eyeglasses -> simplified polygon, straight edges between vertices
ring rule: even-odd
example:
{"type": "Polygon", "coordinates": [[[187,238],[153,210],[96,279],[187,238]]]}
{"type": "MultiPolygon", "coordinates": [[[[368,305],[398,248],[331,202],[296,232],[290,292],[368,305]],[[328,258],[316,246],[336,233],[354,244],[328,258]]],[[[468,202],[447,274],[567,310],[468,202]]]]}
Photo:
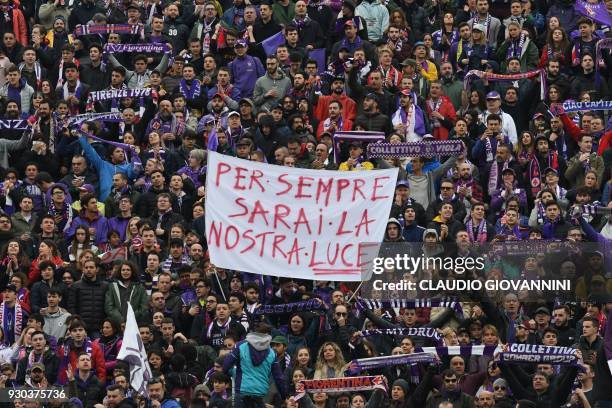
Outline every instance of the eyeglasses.
{"type": "Polygon", "coordinates": [[[347,313],[340,312],[336,312],[335,315],[340,317],[345,316],[347,316],[347,313]]]}
{"type": "Polygon", "coordinates": [[[500,390],[505,391],[506,389],[506,387],[502,386],[495,386],[494,389],[495,391],[499,391],[500,390]]]}
{"type": "Polygon", "coordinates": [[[454,188],[452,187],[445,187],[443,186],[442,185],[441,190],[451,190],[454,188]]]}
{"type": "Polygon", "coordinates": [[[444,381],[446,383],[457,383],[457,379],[455,378],[445,378],[444,381]]]}
{"type": "Polygon", "coordinates": [[[9,224],[10,222],[9,220],[3,219],[1,221],[0,219],[0,224],[9,224]]]}

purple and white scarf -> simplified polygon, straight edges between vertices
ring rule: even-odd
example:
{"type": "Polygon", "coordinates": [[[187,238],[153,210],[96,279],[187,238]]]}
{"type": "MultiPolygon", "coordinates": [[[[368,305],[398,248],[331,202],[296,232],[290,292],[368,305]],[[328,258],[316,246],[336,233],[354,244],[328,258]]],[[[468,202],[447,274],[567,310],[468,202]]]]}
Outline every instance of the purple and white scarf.
{"type": "Polygon", "coordinates": [[[464,146],[462,140],[446,140],[444,141],[410,142],[402,143],[369,143],[367,150],[367,154],[368,158],[400,158],[422,156],[428,157],[439,156],[459,155],[464,153],[464,146]]]}
{"type": "Polygon", "coordinates": [[[435,298],[415,299],[411,300],[407,299],[392,299],[388,300],[372,299],[359,298],[356,303],[356,305],[360,310],[369,309],[378,309],[401,308],[407,309],[440,307],[453,309],[458,315],[462,315],[463,311],[460,303],[452,299],[444,299],[446,298],[439,299],[435,298]]]}
{"type": "Polygon", "coordinates": [[[487,224],[485,219],[483,218],[480,222],[477,228],[477,233],[474,237],[474,230],[473,221],[472,217],[468,217],[470,218],[466,224],[466,227],[469,237],[471,243],[477,242],[483,244],[487,242],[487,224]]]}
{"type": "Polygon", "coordinates": [[[65,101],[70,96],[74,96],[78,99],[80,100],[81,98],[81,92],[82,88],[80,80],[77,79],[74,90],[74,92],[70,92],[69,89],[69,83],[66,81],[62,86],[62,97],[65,101]]]}
{"type": "Polygon", "coordinates": [[[498,353],[500,363],[527,364],[544,364],[569,365],[578,366],[578,360],[576,356],[576,349],[569,347],[550,346],[531,344],[520,344],[512,343],[502,346],[502,352],[498,353]]]}
{"type": "Polygon", "coordinates": [[[402,365],[409,365],[423,363],[432,364],[436,362],[435,355],[431,353],[423,352],[422,353],[404,354],[358,359],[352,360],[344,374],[349,376],[358,374],[363,371],[380,368],[402,365]]]}
{"type": "Polygon", "coordinates": [[[142,35],[144,32],[144,24],[110,24],[98,25],[92,24],[90,25],[80,25],[76,27],[74,31],[74,35],[78,37],[78,36],[102,34],[118,33],[122,35],[142,35]]]}
{"type": "Polygon", "coordinates": [[[295,386],[297,394],[293,397],[296,401],[304,397],[306,392],[315,393],[349,392],[360,391],[371,391],[374,389],[383,389],[386,393],[386,388],[383,376],[379,375],[377,376],[343,377],[341,378],[331,378],[316,380],[302,380],[295,386]]]}
{"type": "Polygon", "coordinates": [[[23,311],[18,301],[16,301],[14,307],[13,316],[10,316],[10,313],[7,313],[7,307],[4,301],[0,305],[0,321],[2,324],[3,334],[4,332],[3,344],[11,345],[6,342],[9,340],[9,334],[12,333],[15,340],[21,335],[23,327],[23,311]],[[8,321],[9,317],[12,317],[12,321],[8,321]]]}
{"type": "Polygon", "coordinates": [[[188,85],[186,79],[181,79],[179,86],[180,92],[185,96],[186,100],[191,100],[198,99],[201,94],[201,87],[200,82],[196,79],[191,80],[191,85],[188,85]]]}
{"type": "Polygon", "coordinates": [[[396,327],[398,328],[362,330],[360,334],[364,337],[367,337],[377,335],[393,336],[406,337],[420,337],[431,338],[439,341],[443,338],[438,331],[434,328],[412,328],[396,327]]]}
{"type": "Polygon", "coordinates": [[[107,43],[104,47],[104,53],[154,53],[158,54],[165,53],[170,51],[170,49],[166,43],[156,43],[134,44],[119,44],[107,43]]]}
{"type": "Polygon", "coordinates": [[[27,120],[23,119],[1,119],[0,117],[0,129],[26,130],[30,130],[31,126],[27,120]]]}
{"type": "Polygon", "coordinates": [[[524,50],[523,48],[526,42],[527,38],[524,32],[521,32],[518,41],[512,40],[510,45],[507,50],[506,58],[509,59],[512,57],[521,58],[523,54],[524,50]]]}

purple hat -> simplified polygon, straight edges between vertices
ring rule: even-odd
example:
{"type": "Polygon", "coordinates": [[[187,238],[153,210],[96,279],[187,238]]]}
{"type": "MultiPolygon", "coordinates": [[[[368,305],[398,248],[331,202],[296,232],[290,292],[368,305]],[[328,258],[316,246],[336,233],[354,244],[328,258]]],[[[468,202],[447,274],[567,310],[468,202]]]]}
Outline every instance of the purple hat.
{"type": "Polygon", "coordinates": [[[234,46],[234,48],[245,47],[247,46],[247,44],[246,40],[242,39],[238,39],[240,40],[237,40],[234,46]]]}
{"type": "Polygon", "coordinates": [[[95,193],[95,189],[93,185],[89,184],[85,184],[78,188],[78,189],[80,192],[95,193]]]}
{"type": "Polygon", "coordinates": [[[489,99],[501,99],[501,98],[500,94],[496,91],[492,91],[488,93],[487,93],[486,97],[487,101],[489,99]]]}

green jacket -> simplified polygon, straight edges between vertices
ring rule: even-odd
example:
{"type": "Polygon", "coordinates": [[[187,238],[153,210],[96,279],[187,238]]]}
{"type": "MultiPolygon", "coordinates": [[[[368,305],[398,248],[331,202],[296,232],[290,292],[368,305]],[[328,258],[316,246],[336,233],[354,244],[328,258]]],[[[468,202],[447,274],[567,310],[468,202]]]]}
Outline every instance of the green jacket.
{"type": "MultiPolygon", "coordinates": [[[[539,61],[539,52],[537,47],[534,42],[529,39],[526,39],[521,55],[520,60],[521,72],[525,72],[533,70],[537,68],[539,61]]],[[[511,45],[511,41],[506,39],[498,49],[496,55],[498,60],[502,61],[500,65],[501,72],[507,72],[507,52],[511,45]]]]}
{"type": "Polygon", "coordinates": [[[132,281],[127,288],[117,281],[110,283],[106,292],[104,308],[107,316],[117,322],[122,322],[126,320],[127,310],[127,301],[131,303],[137,322],[146,318],[148,314],[148,296],[143,285],[132,281]]]}
{"type": "Polygon", "coordinates": [[[285,26],[289,25],[295,17],[295,2],[291,0],[289,2],[288,8],[286,10],[279,2],[275,2],[272,6],[273,16],[274,21],[278,24],[285,26]]]}
{"type": "MultiPolygon", "coordinates": [[[[584,186],[585,171],[585,167],[584,163],[580,161],[580,153],[578,153],[569,159],[565,173],[566,180],[576,187],[584,186]]],[[[605,170],[604,162],[601,156],[598,156],[597,152],[592,152],[589,158],[589,162],[590,170],[593,170],[597,175],[598,184],[601,185],[601,181],[603,178],[604,168],[605,170]]]]}

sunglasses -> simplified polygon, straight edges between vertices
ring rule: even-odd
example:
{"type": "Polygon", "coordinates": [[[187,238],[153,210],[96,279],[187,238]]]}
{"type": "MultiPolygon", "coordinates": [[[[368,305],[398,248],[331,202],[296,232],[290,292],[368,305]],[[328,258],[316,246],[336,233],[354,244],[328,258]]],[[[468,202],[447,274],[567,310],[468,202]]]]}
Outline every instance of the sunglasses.
{"type": "Polygon", "coordinates": [[[334,314],[337,316],[347,316],[347,313],[337,312],[334,314]]]}
{"type": "Polygon", "coordinates": [[[499,391],[500,390],[505,391],[506,389],[506,387],[502,386],[495,386],[494,389],[495,391],[499,391]]]}

